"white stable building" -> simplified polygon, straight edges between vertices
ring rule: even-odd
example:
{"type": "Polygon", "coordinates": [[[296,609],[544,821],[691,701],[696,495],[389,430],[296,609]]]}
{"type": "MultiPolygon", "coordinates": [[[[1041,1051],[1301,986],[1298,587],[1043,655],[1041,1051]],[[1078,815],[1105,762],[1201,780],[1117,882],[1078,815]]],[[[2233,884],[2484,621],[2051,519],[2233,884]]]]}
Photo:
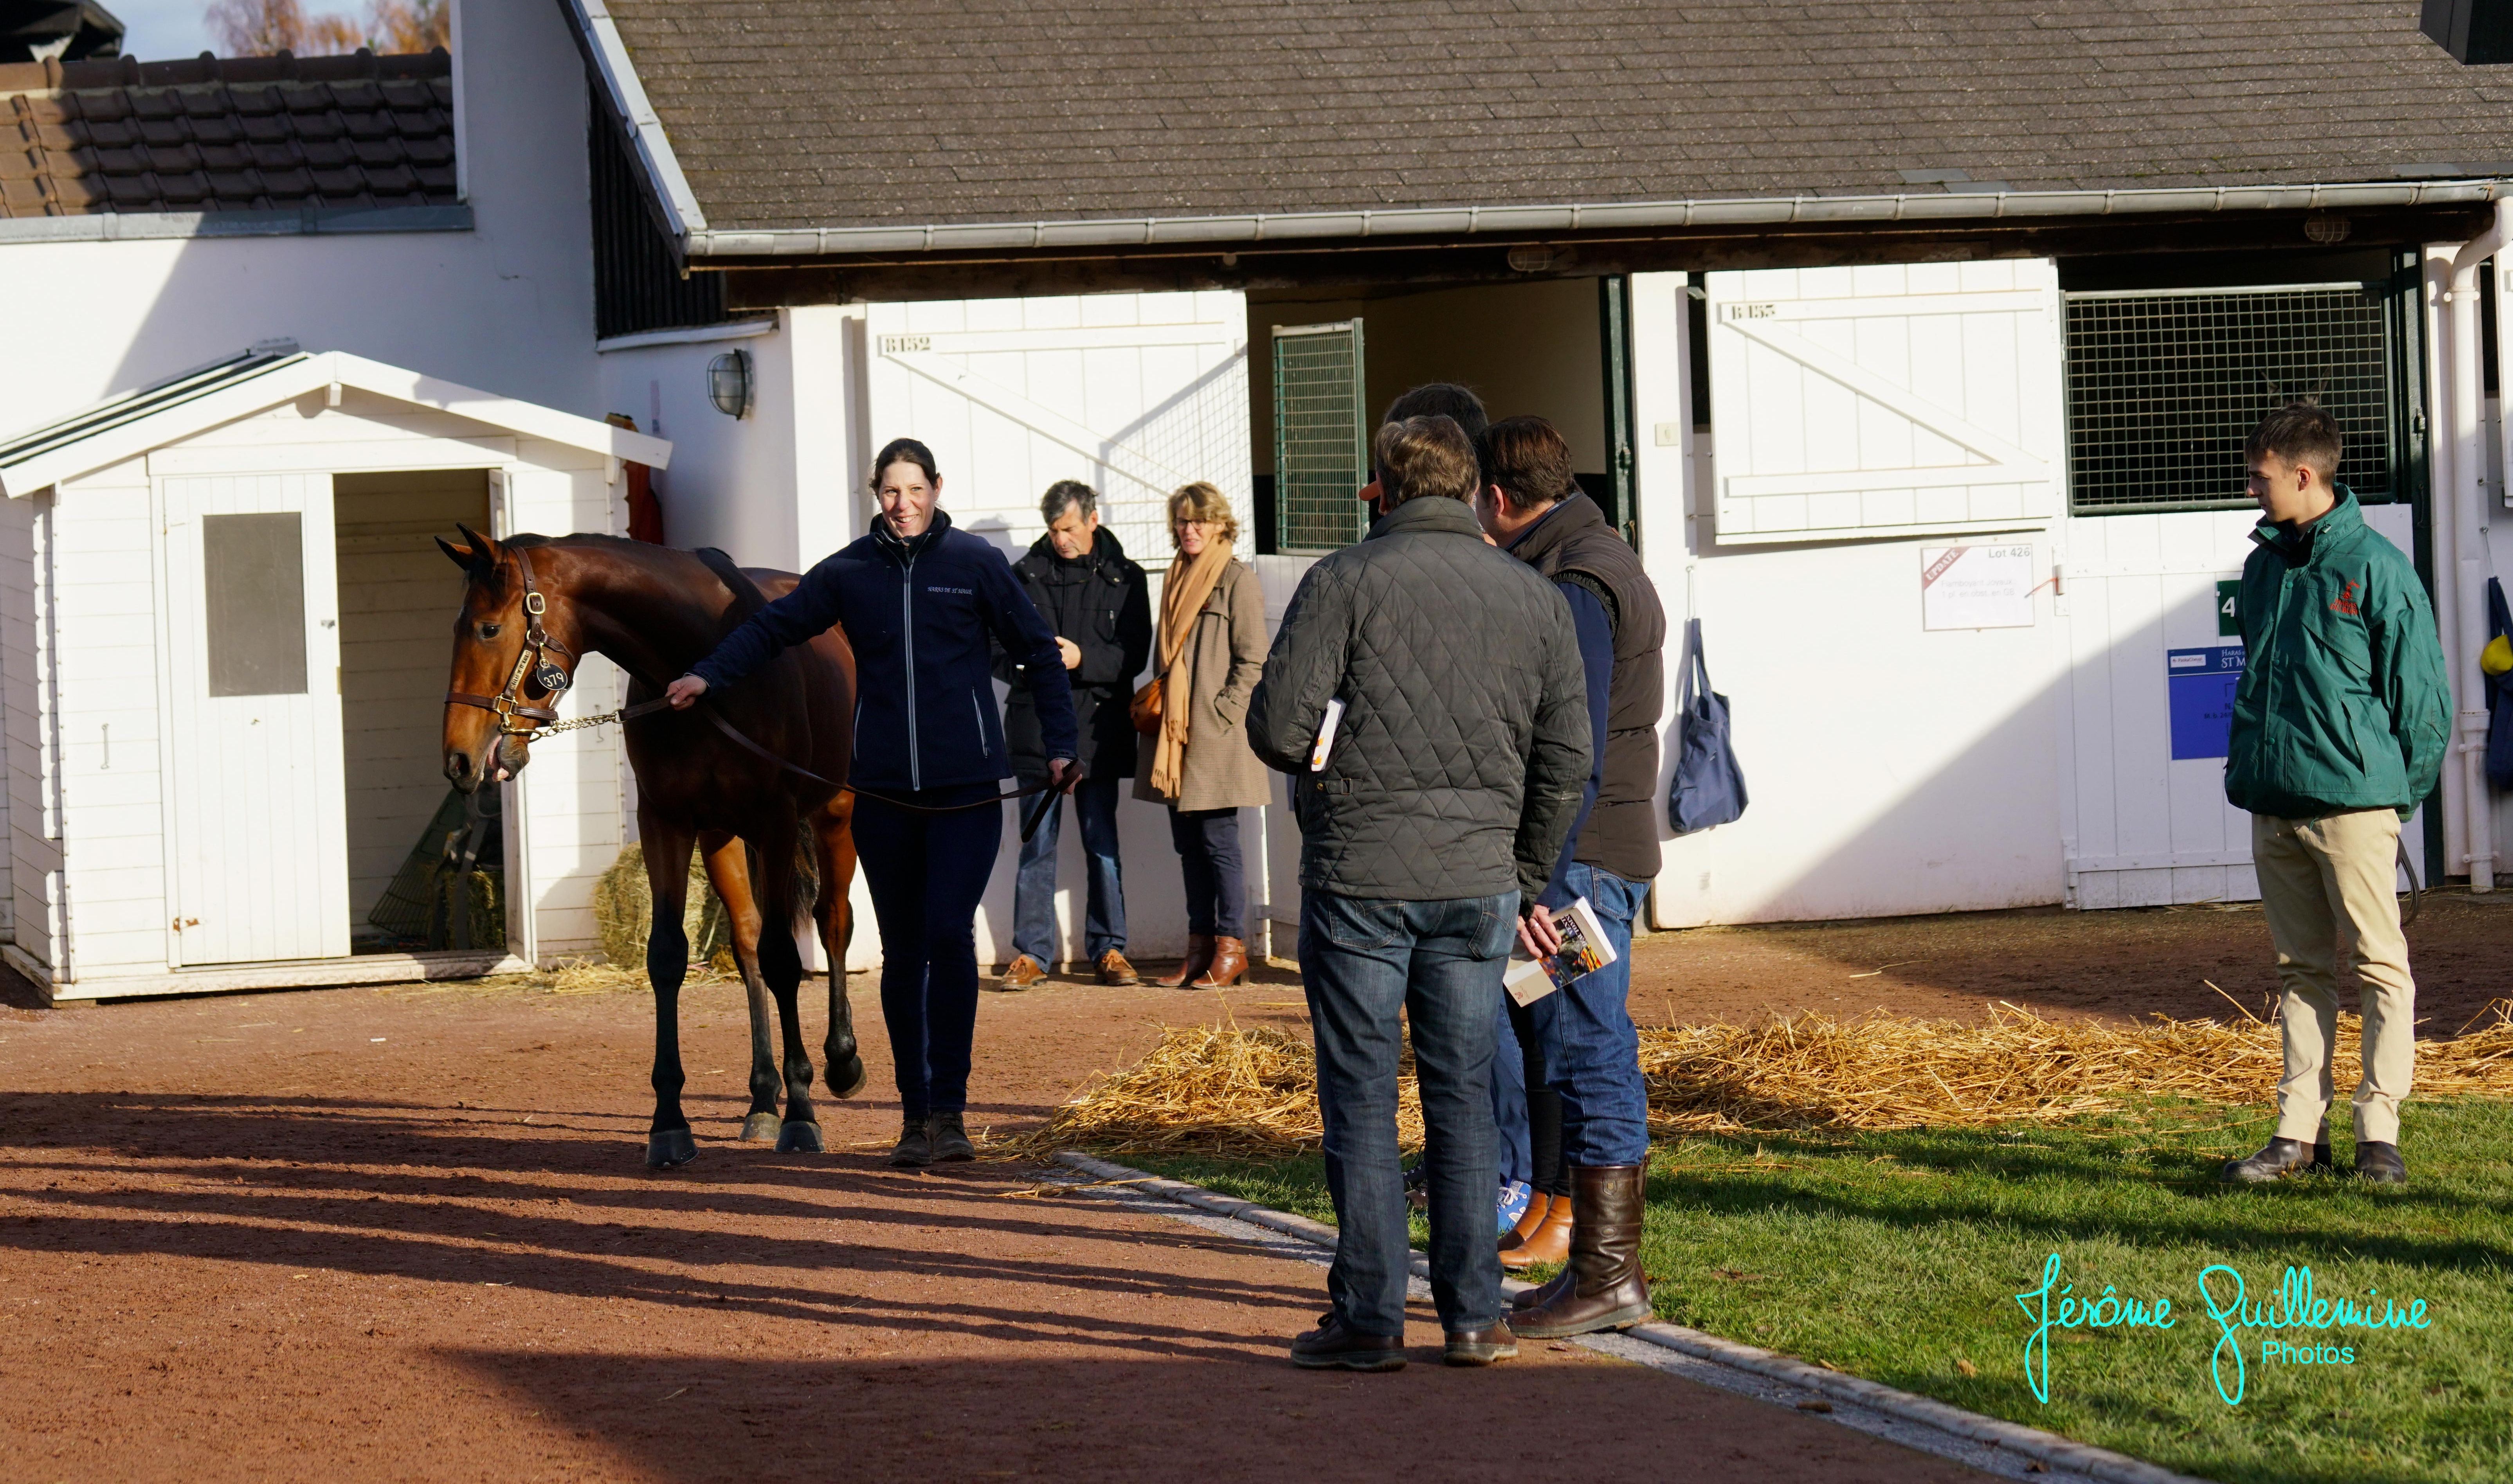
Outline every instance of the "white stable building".
{"type": "MultiPolygon", "coordinates": [[[[611,531],[618,522],[624,462],[666,467],[671,446],[638,433],[346,355],[268,346],[0,444],[0,706],[5,706],[8,849],[0,864],[7,964],[60,997],[461,977],[598,952],[591,886],[620,850],[624,769],[615,729],[597,729],[545,749],[504,792],[505,947],[485,951],[372,952],[356,934],[443,802],[442,702],[464,578],[433,542],[459,523],[483,530],[611,531]]],[[[618,671],[589,658],[564,704],[572,716],[618,707],[618,671]]]]}

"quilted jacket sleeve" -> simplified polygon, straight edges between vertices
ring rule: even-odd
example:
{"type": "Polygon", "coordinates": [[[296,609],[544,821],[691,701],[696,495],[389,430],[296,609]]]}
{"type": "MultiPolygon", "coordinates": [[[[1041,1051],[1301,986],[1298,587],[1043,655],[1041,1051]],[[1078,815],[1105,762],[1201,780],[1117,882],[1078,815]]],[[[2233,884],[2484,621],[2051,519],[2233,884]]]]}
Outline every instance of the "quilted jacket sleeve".
{"type": "Polygon", "coordinates": [[[1542,650],[1543,689],[1536,712],[1514,852],[1522,908],[1534,905],[1544,890],[1581,806],[1591,775],[1593,750],[1585,670],[1570,608],[1548,582],[1550,629],[1542,650]]]}
{"type": "Polygon", "coordinates": [[[1295,775],[1306,773],[1308,756],[1328,701],[1336,695],[1343,681],[1352,620],[1350,594],[1330,562],[1314,565],[1296,588],[1249,702],[1245,732],[1253,750],[1270,768],[1295,775]]]}

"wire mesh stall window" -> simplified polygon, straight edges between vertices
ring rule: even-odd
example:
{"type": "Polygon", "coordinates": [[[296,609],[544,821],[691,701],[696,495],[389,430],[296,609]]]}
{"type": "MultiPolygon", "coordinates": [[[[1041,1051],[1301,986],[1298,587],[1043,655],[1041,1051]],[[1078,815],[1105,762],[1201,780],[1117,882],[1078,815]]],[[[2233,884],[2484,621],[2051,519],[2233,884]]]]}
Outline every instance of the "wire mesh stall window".
{"type": "Polygon", "coordinates": [[[2071,293],[2065,295],[2071,510],[2078,515],[2243,507],[2252,503],[2245,489],[2244,441],[2262,415],[2297,396],[2311,396],[2334,413],[2342,428],[2345,450],[2339,476],[2365,504],[2398,499],[2392,422],[2394,358],[2387,286],[2352,283],[2256,289],[2071,293]]]}
{"type": "Polygon", "coordinates": [[[1366,534],[1369,513],[1355,495],[1369,482],[1362,323],[1358,320],[1332,324],[1273,327],[1273,365],[1276,550],[1287,553],[1331,551],[1354,542],[1366,534]]]}

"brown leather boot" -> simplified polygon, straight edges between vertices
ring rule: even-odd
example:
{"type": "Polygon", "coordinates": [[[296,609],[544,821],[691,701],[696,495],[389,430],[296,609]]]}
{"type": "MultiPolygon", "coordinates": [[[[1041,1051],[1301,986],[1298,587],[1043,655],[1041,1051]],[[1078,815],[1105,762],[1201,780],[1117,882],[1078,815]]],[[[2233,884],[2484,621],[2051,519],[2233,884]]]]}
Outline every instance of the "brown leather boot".
{"type": "Polygon", "coordinates": [[[1186,985],[1213,964],[1216,941],[1212,935],[1189,933],[1186,955],[1177,970],[1172,974],[1159,977],[1152,982],[1162,987],[1177,988],[1186,985]]]}
{"type": "Polygon", "coordinates": [[[1499,1250],[1504,1253],[1513,1251],[1524,1244],[1540,1226],[1551,1198],[1546,1192],[1538,1191],[1531,1193],[1527,1209],[1509,1231],[1502,1233],[1499,1239],[1499,1250]]]}
{"type": "Polygon", "coordinates": [[[1224,936],[1214,939],[1214,953],[1207,971],[1192,981],[1191,987],[1201,989],[1215,989],[1239,985],[1245,982],[1248,960],[1243,940],[1224,936]]]}
{"type": "Polygon", "coordinates": [[[1137,971],[1121,951],[1111,949],[1101,954],[1097,961],[1097,971],[1099,984],[1109,986],[1133,986],[1139,982],[1137,971]]]}
{"type": "Polygon", "coordinates": [[[1498,1258],[1505,1270],[1517,1271],[1538,1265],[1562,1263],[1568,1260],[1575,1237],[1574,1199],[1548,1196],[1543,1213],[1535,1228],[1515,1246],[1502,1251],[1498,1258]]]}
{"type": "Polygon", "coordinates": [[[1024,991],[1045,979],[1047,975],[1046,967],[1026,955],[1017,955],[997,979],[994,988],[1000,992],[1014,992],[1024,991]]]}
{"type": "Polygon", "coordinates": [[[1511,1316],[1511,1326],[1521,1338],[1557,1339],[1628,1326],[1651,1319],[1653,1313],[1639,1253],[1643,1223],[1646,1165],[1574,1167],[1575,1202],[1580,1216],[1571,1234],[1570,1283],[1511,1316]]]}

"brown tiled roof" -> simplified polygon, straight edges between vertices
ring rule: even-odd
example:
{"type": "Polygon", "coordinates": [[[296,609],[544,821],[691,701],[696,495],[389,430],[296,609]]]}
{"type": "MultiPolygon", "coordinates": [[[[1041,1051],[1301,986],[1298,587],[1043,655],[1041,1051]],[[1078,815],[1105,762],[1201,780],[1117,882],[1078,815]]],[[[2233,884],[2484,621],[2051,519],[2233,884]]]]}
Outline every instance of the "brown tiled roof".
{"type": "Polygon", "coordinates": [[[450,57],[440,51],[421,56],[242,59],[145,63],[123,59],[0,65],[0,216],[23,217],[123,213],[251,211],[448,205],[456,200],[450,57]]]}
{"type": "Polygon", "coordinates": [[[2481,175],[2513,158],[2513,68],[2463,68],[2418,34],[2415,0],[1874,0],[1822,4],[1576,0],[1219,0],[1082,5],[1001,0],[607,0],[710,230],[1938,191],[1904,175],[1950,171],[2026,190],[2389,180],[2443,165],[2481,175]]]}

